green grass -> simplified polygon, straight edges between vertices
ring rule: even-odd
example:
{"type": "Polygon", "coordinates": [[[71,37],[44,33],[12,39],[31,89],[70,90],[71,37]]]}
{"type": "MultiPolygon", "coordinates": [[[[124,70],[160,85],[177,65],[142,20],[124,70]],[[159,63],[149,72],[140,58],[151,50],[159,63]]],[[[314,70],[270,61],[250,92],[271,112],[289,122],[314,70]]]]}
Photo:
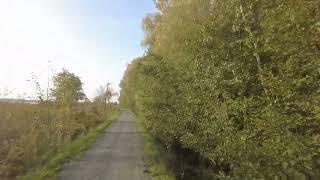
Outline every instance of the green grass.
{"type": "Polygon", "coordinates": [[[49,159],[43,166],[39,167],[31,172],[30,172],[23,176],[18,177],[18,179],[25,180],[33,180],[56,179],[57,175],[57,174],[60,170],[63,164],[73,159],[81,157],[82,153],[94,142],[105,129],[106,128],[118,117],[120,113],[119,112],[115,112],[110,118],[90,131],[89,133],[85,135],[80,137],[74,141],[70,143],[65,145],[56,152],[52,154],[52,158],[49,159]]]}
{"type": "Polygon", "coordinates": [[[144,159],[146,167],[146,172],[151,176],[152,180],[175,180],[174,174],[171,172],[168,166],[169,162],[169,159],[171,159],[172,154],[166,151],[166,150],[161,144],[157,143],[155,139],[153,137],[146,129],[143,124],[143,121],[141,117],[136,117],[136,121],[138,125],[139,132],[146,132],[141,134],[143,142],[144,159]]]}

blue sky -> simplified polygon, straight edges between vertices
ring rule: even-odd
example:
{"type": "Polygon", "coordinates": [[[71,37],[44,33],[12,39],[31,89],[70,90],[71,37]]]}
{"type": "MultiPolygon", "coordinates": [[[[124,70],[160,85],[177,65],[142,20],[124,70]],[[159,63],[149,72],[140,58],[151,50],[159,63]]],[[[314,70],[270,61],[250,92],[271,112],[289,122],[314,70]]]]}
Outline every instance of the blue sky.
{"type": "Polygon", "coordinates": [[[119,90],[118,85],[121,79],[127,64],[134,58],[143,55],[144,49],[139,45],[144,36],[141,27],[141,21],[145,15],[156,11],[152,0],[141,0],[137,1],[129,0],[44,0],[31,0],[27,1],[19,0],[0,0],[0,97],[11,91],[9,96],[13,97],[20,96],[25,97],[34,95],[34,86],[29,80],[32,73],[36,75],[45,90],[48,68],[49,74],[53,74],[65,67],[79,76],[80,76],[84,84],[84,88],[87,95],[92,98],[95,94],[95,90],[98,86],[111,82],[116,90],[119,90]]]}
{"type": "Polygon", "coordinates": [[[142,0],[138,3],[132,0],[119,0],[115,1],[109,0],[72,0],[65,3],[61,9],[61,13],[64,14],[68,23],[81,31],[81,36],[85,36],[88,40],[98,45],[103,48],[115,48],[114,54],[121,55],[124,51],[129,55],[136,55],[137,51],[141,52],[140,42],[143,37],[143,33],[141,30],[141,19],[147,14],[155,11],[152,0],[142,0]]]}

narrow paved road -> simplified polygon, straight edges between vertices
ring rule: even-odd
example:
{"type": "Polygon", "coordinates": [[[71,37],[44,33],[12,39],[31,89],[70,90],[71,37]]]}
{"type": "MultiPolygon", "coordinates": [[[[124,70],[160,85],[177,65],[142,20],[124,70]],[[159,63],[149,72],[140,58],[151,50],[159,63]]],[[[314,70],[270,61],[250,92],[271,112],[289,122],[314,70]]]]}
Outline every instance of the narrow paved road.
{"type": "Polygon", "coordinates": [[[125,111],[119,118],[118,120],[114,122],[107,128],[102,136],[92,145],[90,149],[85,152],[84,157],[80,160],[71,162],[65,165],[59,177],[62,180],[149,180],[149,178],[143,173],[144,169],[140,136],[133,118],[133,114],[129,111],[125,111]]]}

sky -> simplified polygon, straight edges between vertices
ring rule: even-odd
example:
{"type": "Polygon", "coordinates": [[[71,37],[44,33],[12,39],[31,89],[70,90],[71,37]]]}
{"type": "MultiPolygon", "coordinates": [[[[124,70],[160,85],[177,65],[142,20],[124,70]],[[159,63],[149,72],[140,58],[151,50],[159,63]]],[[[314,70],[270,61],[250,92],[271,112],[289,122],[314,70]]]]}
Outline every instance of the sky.
{"type": "Polygon", "coordinates": [[[65,68],[79,76],[84,84],[83,87],[85,92],[89,98],[93,98],[96,93],[97,88],[110,82],[115,90],[119,90],[119,84],[128,63],[136,57],[142,56],[145,50],[139,45],[144,35],[141,27],[141,23],[144,16],[148,14],[156,11],[152,0],[27,0],[0,0],[0,97],[15,98],[24,98],[33,97],[36,91],[32,76],[39,81],[42,89],[45,90],[47,87],[48,78],[65,68]]]}

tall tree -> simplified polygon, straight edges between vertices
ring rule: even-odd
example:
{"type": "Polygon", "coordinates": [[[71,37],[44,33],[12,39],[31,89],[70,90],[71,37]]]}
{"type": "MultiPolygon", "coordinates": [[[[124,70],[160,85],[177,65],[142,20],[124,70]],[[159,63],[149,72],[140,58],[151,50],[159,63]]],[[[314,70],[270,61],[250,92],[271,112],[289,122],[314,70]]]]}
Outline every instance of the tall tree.
{"type": "Polygon", "coordinates": [[[79,77],[65,69],[62,69],[64,70],[53,77],[53,84],[54,86],[52,90],[52,95],[54,99],[58,106],[64,107],[71,108],[72,104],[81,100],[84,100],[86,97],[85,93],[83,92],[82,83],[79,77]]]}

